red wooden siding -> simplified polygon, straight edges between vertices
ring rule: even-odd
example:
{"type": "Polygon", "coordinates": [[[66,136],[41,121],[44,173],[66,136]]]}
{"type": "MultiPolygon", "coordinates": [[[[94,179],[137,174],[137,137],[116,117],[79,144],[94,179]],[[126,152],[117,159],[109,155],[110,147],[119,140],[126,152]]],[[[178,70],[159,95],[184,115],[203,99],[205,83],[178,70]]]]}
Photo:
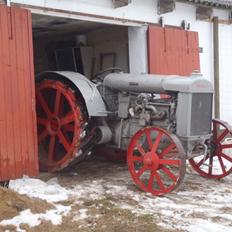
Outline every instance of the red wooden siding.
{"type": "Polygon", "coordinates": [[[154,74],[165,74],[170,75],[172,74],[184,76],[188,76],[194,71],[200,71],[199,45],[197,32],[187,31],[176,28],[168,27],[162,27],[150,25],[148,31],[148,49],[149,69],[149,73],[154,74]]]}
{"type": "Polygon", "coordinates": [[[32,31],[31,15],[29,11],[15,7],[7,7],[0,4],[0,181],[18,178],[25,174],[30,176],[34,176],[38,175],[38,154],[35,109],[35,92],[33,54],[32,31]]]}

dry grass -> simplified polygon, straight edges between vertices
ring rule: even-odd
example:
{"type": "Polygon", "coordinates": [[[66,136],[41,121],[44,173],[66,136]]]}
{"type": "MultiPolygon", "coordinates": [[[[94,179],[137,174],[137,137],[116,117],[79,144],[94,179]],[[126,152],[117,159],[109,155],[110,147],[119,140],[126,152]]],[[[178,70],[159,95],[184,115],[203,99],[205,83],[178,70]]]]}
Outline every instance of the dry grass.
{"type": "Polygon", "coordinates": [[[99,200],[89,200],[85,199],[84,204],[80,205],[73,205],[72,209],[70,213],[67,217],[63,217],[63,221],[61,225],[56,226],[47,221],[43,221],[40,225],[30,229],[27,225],[21,225],[21,228],[31,232],[39,232],[43,231],[56,232],[105,232],[162,232],[169,232],[173,230],[167,230],[158,226],[155,222],[154,217],[150,215],[139,216],[126,209],[121,209],[117,207],[112,203],[111,199],[105,198],[99,200]],[[79,210],[83,208],[87,210],[88,217],[84,219],[76,220],[75,221],[75,217],[79,211],[79,210]]]}
{"type": "Polygon", "coordinates": [[[38,199],[34,198],[30,198],[24,195],[21,195],[11,190],[3,188],[0,187],[0,220],[10,219],[16,216],[22,211],[28,209],[30,209],[32,213],[45,213],[47,210],[55,208],[53,206],[45,201],[38,199]]]}

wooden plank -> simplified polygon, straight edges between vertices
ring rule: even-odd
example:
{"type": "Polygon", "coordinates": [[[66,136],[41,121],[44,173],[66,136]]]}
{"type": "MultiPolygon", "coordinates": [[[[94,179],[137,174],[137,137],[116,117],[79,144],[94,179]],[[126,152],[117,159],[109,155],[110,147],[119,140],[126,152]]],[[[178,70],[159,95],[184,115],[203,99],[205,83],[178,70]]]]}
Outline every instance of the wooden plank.
{"type": "Polygon", "coordinates": [[[0,91],[0,147],[0,180],[3,181],[22,177],[25,174],[30,176],[34,176],[38,175],[38,159],[37,136],[36,128],[35,105],[35,85],[34,74],[32,32],[31,16],[30,11],[16,7],[7,7],[0,4],[0,91]]]}

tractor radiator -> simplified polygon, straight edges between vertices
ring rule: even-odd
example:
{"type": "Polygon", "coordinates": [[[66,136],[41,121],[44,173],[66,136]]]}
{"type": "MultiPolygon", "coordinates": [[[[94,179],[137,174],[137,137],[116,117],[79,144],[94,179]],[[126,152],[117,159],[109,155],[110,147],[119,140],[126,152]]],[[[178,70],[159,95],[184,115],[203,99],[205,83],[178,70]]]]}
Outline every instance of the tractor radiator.
{"type": "Polygon", "coordinates": [[[191,139],[191,137],[202,136],[211,134],[212,109],[212,105],[213,93],[180,93],[178,94],[177,119],[176,132],[178,136],[191,139]]]}

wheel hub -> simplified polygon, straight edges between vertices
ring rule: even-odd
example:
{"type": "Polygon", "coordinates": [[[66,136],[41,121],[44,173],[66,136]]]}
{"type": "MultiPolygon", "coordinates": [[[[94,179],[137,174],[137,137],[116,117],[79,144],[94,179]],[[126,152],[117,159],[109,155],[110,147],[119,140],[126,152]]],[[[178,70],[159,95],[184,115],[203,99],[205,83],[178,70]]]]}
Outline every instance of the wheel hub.
{"type": "Polygon", "coordinates": [[[147,152],[149,153],[146,153],[143,159],[144,165],[146,165],[148,167],[152,168],[153,170],[157,170],[159,166],[159,158],[157,154],[155,153],[152,154],[152,152],[147,152]]]}
{"type": "Polygon", "coordinates": [[[60,119],[57,117],[52,117],[48,122],[47,129],[50,135],[54,135],[57,134],[60,129],[60,119]]]}

